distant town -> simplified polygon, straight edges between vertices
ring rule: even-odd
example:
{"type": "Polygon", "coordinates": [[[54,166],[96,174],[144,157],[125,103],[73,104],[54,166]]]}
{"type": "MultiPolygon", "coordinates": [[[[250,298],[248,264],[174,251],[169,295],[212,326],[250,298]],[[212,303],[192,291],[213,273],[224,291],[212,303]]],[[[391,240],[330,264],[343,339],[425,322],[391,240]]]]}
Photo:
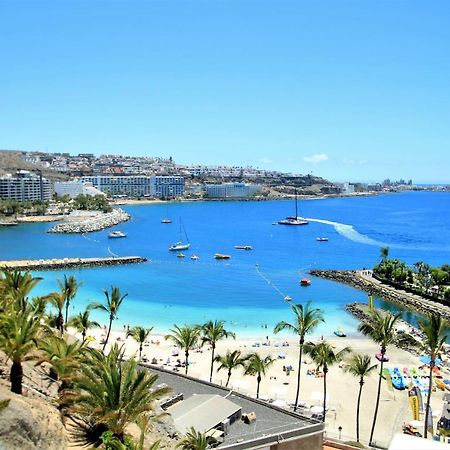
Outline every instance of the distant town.
{"type": "Polygon", "coordinates": [[[214,199],[218,200],[273,199],[288,197],[298,194],[300,196],[321,196],[360,195],[408,190],[448,190],[448,186],[415,186],[411,180],[391,181],[387,179],[379,183],[332,182],[310,174],[296,174],[265,170],[248,166],[218,166],[177,164],[172,158],[113,155],[104,155],[96,156],[89,152],[80,154],[14,151],[2,150],[0,154],[0,198],[19,202],[36,201],[47,202],[55,198],[75,198],[80,195],[94,196],[101,195],[115,200],[140,199],[180,200],[185,199],[214,199]]]}

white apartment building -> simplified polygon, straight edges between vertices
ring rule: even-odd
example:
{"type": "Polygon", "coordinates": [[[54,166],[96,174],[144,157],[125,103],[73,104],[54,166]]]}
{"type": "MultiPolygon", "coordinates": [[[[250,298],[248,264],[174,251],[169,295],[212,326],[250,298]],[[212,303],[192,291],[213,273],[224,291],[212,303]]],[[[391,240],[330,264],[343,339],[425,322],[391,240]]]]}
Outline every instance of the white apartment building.
{"type": "Polygon", "coordinates": [[[222,184],[205,185],[206,194],[210,198],[249,198],[259,193],[262,189],[261,185],[254,184],[236,183],[226,183],[222,184]]]}
{"type": "Polygon", "coordinates": [[[54,187],[55,192],[57,196],[62,197],[66,195],[72,198],[74,198],[81,194],[90,196],[101,195],[105,196],[106,194],[93,186],[92,183],[75,180],[74,181],[62,182],[55,182],[54,187]]]}
{"type": "Polygon", "coordinates": [[[16,177],[9,174],[0,178],[0,198],[7,198],[21,202],[38,200],[45,201],[51,200],[53,193],[53,187],[51,182],[40,175],[37,175],[28,171],[21,170],[16,173],[16,177]]]}
{"type": "Polygon", "coordinates": [[[87,176],[81,177],[81,181],[91,183],[96,188],[109,195],[116,196],[143,197],[168,198],[179,197],[184,195],[184,178],[177,176],[100,176],[87,176]]]}

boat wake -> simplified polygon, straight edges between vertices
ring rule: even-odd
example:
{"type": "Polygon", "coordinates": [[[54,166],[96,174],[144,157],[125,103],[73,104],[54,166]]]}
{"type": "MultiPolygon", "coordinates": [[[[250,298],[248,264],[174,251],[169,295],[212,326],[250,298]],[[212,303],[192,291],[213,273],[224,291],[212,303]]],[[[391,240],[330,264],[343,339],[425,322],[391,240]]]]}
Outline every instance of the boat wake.
{"type": "Polygon", "coordinates": [[[350,240],[360,243],[368,245],[376,246],[380,247],[390,245],[380,241],[378,241],[360,233],[351,225],[330,221],[326,220],[310,218],[306,218],[307,221],[321,223],[333,226],[338,233],[350,240]]]}
{"type": "Polygon", "coordinates": [[[107,249],[109,254],[114,257],[119,257],[119,255],[112,252],[109,246],[107,249]]]}
{"type": "Polygon", "coordinates": [[[86,240],[94,242],[99,243],[100,241],[89,237],[85,235],[87,234],[83,233],[82,234],[83,238],[87,239],[86,240]]]}

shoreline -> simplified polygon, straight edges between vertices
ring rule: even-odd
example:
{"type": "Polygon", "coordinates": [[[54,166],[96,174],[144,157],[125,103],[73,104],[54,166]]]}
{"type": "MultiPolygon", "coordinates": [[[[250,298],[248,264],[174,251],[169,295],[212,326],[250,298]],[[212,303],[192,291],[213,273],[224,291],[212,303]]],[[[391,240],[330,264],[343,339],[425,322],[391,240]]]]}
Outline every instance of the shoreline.
{"type": "Polygon", "coordinates": [[[407,309],[424,314],[428,314],[432,313],[441,315],[445,319],[450,321],[450,307],[444,305],[440,303],[429,300],[416,294],[409,293],[398,289],[383,283],[372,276],[372,270],[352,270],[348,271],[342,270],[319,270],[315,269],[308,272],[313,276],[330,280],[346,284],[363,291],[377,295],[390,302],[398,304],[407,309]]]}

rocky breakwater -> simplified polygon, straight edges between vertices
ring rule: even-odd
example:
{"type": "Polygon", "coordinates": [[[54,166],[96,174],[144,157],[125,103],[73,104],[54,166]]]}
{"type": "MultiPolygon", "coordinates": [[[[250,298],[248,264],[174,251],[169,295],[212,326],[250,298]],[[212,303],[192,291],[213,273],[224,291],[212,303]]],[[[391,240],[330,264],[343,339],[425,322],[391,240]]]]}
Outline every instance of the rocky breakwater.
{"type": "Polygon", "coordinates": [[[378,296],[388,301],[402,305],[404,307],[417,311],[424,314],[438,314],[450,322],[450,308],[439,303],[429,300],[418,295],[409,293],[389,286],[370,276],[371,271],[365,271],[323,270],[311,270],[310,274],[314,276],[320,277],[347,284],[359,289],[378,296]]]}
{"type": "Polygon", "coordinates": [[[117,208],[108,213],[97,213],[95,216],[58,224],[49,229],[47,233],[85,233],[99,231],[106,228],[111,227],[120,223],[128,221],[131,217],[128,213],[119,208],[117,208]]]}

